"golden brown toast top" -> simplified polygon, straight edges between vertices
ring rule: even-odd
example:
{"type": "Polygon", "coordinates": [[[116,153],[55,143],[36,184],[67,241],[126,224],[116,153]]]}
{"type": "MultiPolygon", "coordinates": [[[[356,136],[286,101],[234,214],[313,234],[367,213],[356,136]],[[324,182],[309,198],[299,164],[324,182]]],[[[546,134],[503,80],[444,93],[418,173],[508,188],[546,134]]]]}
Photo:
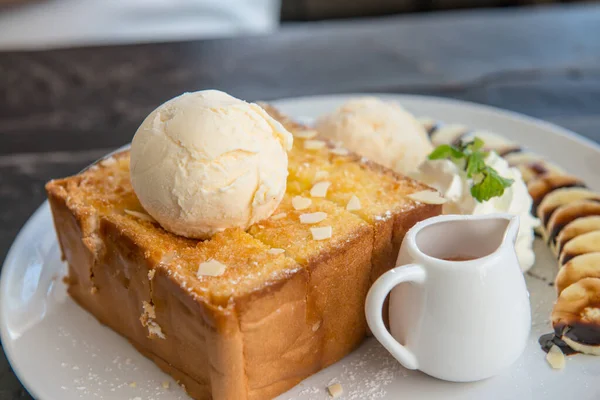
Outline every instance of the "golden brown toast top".
{"type": "Polygon", "coordinates": [[[432,189],[421,183],[396,173],[374,162],[361,157],[325,140],[325,147],[317,149],[310,148],[315,141],[323,141],[317,136],[306,139],[304,133],[312,129],[289,118],[267,104],[260,104],[270,115],[281,122],[294,136],[294,145],[289,154],[288,192],[305,195],[317,181],[327,181],[332,184],[326,198],[342,207],[346,206],[353,195],[359,197],[361,208],[352,212],[371,224],[418,206],[406,196],[419,191],[432,189]]]}
{"type": "Polygon", "coordinates": [[[269,247],[246,233],[238,229],[230,229],[204,241],[192,240],[168,232],[161,228],[159,224],[137,216],[136,212],[147,215],[133,192],[129,178],[129,153],[127,151],[118,154],[75,176],[49,182],[47,188],[50,195],[64,198],[67,205],[81,222],[84,237],[93,234],[93,229],[99,229],[108,224],[123,233],[140,248],[145,249],[145,257],[153,268],[166,268],[170,274],[191,293],[203,298],[214,304],[225,305],[232,296],[245,296],[258,287],[263,287],[288,277],[300,268],[294,260],[282,254],[269,254],[269,247]],[[216,259],[227,267],[222,276],[196,276],[200,263],[216,259]]]}
{"type": "MultiPolygon", "coordinates": [[[[129,153],[125,151],[108,158],[77,175],[49,182],[46,187],[50,197],[63,200],[77,219],[85,239],[94,246],[95,231],[104,227],[115,228],[144,250],[144,255],[150,268],[162,268],[190,293],[213,305],[226,306],[233,300],[284,280],[301,269],[347,246],[349,241],[358,237],[372,234],[371,224],[409,210],[431,206],[417,203],[407,198],[408,194],[428,188],[408,178],[402,177],[380,166],[360,159],[354,154],[336,154],[331,143],[319,150],[304,149],[305,140],[297,140],[290,154],[288,188],[283,201],[271,217],[254,225],[246,232],[236,229],[229,229],[205,241],[193,240],[178,236],[164,230],[146,214],[133,191],[129,177],[129,153]],[[326,171],[331,185],[325,198],[313,198],[311,207],[297,211],[292,205],[292,198],[299,193],[308,197],[317,171],[326,171]],[[197,276],[199,264],[213,259],[227,266],[222,276],[197,276]],[[318,212],[326,212],[326,219],[315,224],[304,224],[299,221],[300,214],[318,212]],[[315,241],[310,228],[331,226],[332,230],[331,238],[315,241]],[[346,211],[346,204],[354,194],[360,199],[361,208],[352,212],[346,211]],[[285,253],[275,254],[273,248],[282,248],[285,253]]],[[[303,126],[294,123],[294,129],[305,130],[303,126]]],[[[103,251],[99,247],[92,251],[103,251]]]]}

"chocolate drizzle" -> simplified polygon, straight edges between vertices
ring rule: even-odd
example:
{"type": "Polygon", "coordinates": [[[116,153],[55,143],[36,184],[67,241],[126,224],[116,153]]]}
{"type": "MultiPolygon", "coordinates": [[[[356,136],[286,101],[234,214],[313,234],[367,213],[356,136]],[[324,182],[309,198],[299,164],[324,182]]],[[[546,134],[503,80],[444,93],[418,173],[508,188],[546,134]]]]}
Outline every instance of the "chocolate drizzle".
{"type": "Polygon", "coordinates": [[[451,143],[451,145],[457,147],[461,145],[462,141],[468,134],[473,132],[467,129],[466,130],[458,135],[451,143]]]}
{"type": "Polygon", "coordinates": [[[568,263],[569,261],[578,256],[582,254],[568,253],[564,255],[561,262],[561,265],[564,265],[568,263]]]}
{"type": "Polygon", "coordinates": [[[558,206],[548,210],[543,216],[542,219],[542,223],[543,225],[546,229],[547,231],[549,221],[554,213],[558,208],[558,206]]]}
{"type": "Polygon", "coordinates": [[[575,342],[585,345],[592,346],[600,346],[600,325],[595,323],[585,322],[580,320],[570,322],[569,325],[560,324],[555,327],[555,335],[563,331],[562,335],[567,337],[575,342]]]}
{"type": "Polygon", "coordinates": [[[510,154],[514,154],[519,153],[523,151],[523,148],[518,146],[514,146],[516,147],[509,147],[498,151],[498,155],[502,157],[505,157],[510,154]]]}
{"type": "Polygon", "coordinates": [[[548,333],[543,335],[538,339],[538,343],[539,343],[543,351],[547,353],[553,345],[558,346],[565,355],[572,355],[578,353],[578,352],[574,350],[565,342],[553,333],[548,333]]]}
{"type": "Polygon", "coordinates": [[[536,175],[542,175],[548,173],[549,171],[543,163],[539,162],[533,162],[527,165],[532,171],[536,173],[536,175]]]}
{"type": "Polygon", "coordinates": [[[440,124],[438,123],[434,123],[427,129],[427,133],[430,139],[431,139],[434,133],[440,128],[440,124]]]}
{"type": "MultiPolygon", "coordinates": [[[[557,243],[557,254],[561,254],[564,247],[568,242],[574,239],[574,237],[572,238],[568,238],[570,239],[562,241],[559,243],[557,243]]],[[[567,262],[563,262],[563,265],[567,263],[568,261],[567,262]]]]}

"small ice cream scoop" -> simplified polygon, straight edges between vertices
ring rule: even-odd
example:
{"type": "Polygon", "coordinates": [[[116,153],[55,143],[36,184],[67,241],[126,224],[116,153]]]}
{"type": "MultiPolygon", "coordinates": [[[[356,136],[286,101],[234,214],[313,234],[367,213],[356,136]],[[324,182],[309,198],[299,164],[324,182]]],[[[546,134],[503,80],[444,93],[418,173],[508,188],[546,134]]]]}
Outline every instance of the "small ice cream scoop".
{"type": "Polygon", "coordinates": [[[162,104],[145,119],[134,136],[131,148],[131,179],[134,190],[145,210],[168,231],[191,238],[205,239],[216,233],[231,227],[247,228],[254,223],[269,217],[279,204],[285,192],[288,169],[287,150],[291,149],[293,137],[282,125],[268,115],[260,106],[240,100],[220,91],[207,90],[183,94],[162,104]]]}
{"type": "Polygon", "coordinates": [[[432,145],[422,125],[407,111],[396,103],[384,101],[374,97],[364,97],[349,100],[332,113],[317,119],[316,128],[322,136],[336,142],[340,142],[348,149],[399,173],[408,174],[415,171],[421,163],[433,149],[432,145]]]}

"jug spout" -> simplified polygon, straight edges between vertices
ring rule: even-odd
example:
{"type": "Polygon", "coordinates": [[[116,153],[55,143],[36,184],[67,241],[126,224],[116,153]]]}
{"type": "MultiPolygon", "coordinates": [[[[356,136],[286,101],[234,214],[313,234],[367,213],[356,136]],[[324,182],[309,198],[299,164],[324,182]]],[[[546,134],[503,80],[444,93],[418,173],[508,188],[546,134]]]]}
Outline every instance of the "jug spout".
{"type": "Polygon", "coordinates": [[[513,244],[515,244],[517,239],[520,223],[519,216],[515,215],[505,215],[503,214],[501,218],[508,219],[508,224],[505,230],[504,236],[502,244],[507,243],[509,240],[513,244]]]}
{"type": "Polygon", "coordinates": [[[519,217],[511,214],[487,214],[483,215],[443,215],[421,222],[410,233],[408,242],[414,241],[415,247],[421,252],[434,258],[445,258],[455,255],[469,256],[473,258],[485,257],[507,246],[514,246],[516,241],[519,228],[519,217]]]}

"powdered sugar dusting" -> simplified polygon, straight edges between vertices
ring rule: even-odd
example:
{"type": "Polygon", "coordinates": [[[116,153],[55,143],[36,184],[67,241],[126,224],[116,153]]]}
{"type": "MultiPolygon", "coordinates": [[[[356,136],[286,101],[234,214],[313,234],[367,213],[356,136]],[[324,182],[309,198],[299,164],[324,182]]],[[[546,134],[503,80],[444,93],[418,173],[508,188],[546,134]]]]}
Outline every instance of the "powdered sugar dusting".
{"type": "Polygon", "coordinates": [[[394,381],[397,376],[401,377],[404,370],[395,359],[394,360],[384,348],[379,345],[370,347],[358,360],[354,360],[349,363],[345,363],[342,367],[342,373],[337,381],[343,384],[345,394],[344,398],[349,400],[376,399],[381,399],[387,394],[385,387],[394,381]]]}
{"type": "Polygon", "coordinates": [[[111,398],[157,400],[184,400],[190,398],[178,388],[173,388],[172,378],[159,373],[157,377],[151,378],[149,376],[155,375],[151,362],[136,354],[134,358],[126,357],[116,354],[119,350],[111,351],[90,341],[75,338],[70,329],[58,325],[56,329],[58,337],[63,344],[55,349],[59,357],[57,375],[62,376],[67,372],[72,378],[68,380],[61,379],[60,390],[65,393],[65,398],[74,399],[102,399],[111,398]],[[77,353],[85,362],[77,361],[72,355],[75,348],[77,353]]]}
{"type": "Polygon", "coordinates": [[[379,343],[374,343],[372,338],[358,350],[338,364],[330,368],[300,384],[298,388],[289,392],[287,397],[282,395],[281,399],[328,399],[327,387],[337,383],[341,384],[343,388],[343,394],[340,398],[347,400],[375,400],[390,397],[386,387],[395,381],[407,377],[409,372],[400,365],[379,343]]]}

